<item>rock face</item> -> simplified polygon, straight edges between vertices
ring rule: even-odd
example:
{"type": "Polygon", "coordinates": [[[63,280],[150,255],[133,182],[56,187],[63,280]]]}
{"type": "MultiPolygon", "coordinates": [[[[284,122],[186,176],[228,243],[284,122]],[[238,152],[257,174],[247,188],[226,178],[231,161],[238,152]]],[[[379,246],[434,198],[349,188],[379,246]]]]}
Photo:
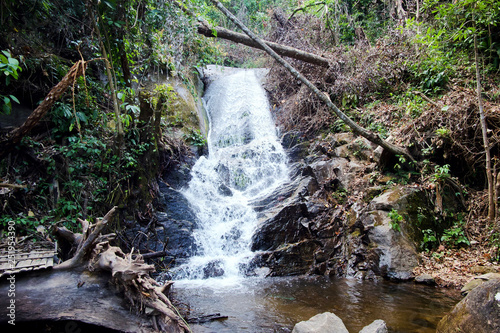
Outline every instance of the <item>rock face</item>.
{"type": "Polygon", "coordinates": [[[443,318],[439,323],[437,329],[437,333],[445,333],[466,332],[483,333],[500,332],[500,279],[494,279],[485,282],[471,291],[465,298],[456,305],[452,312],[443,318]]]}
{"type": "Polygon", "coordinates": [[[297,323],[293,328],[292,333],[349,333],[343,322],[339,317],[334,314],[329,312],[327,312],[316,315],[308,320],[297,323]]]}
{"type": "Polygon", "coordinates": [[[259,251],[250,268],[269,267],[268,275],[316,274],[334,276],[355,276],[361,278],[374,278],[378,276],[398,280],[407,280],[412,278],[411,272],[418,262],[415,238],[418,230],[412,227],[419,213],[425,212],[426,196],[422,190],[400,186],[370,186],[370,175],[374,172],[373,148],[369,142],[346,133],[333,136],[329,144],[319,143],[305,152],[307,145],[301,142],[299,132],[283,136],[283,144],[290,152],[290,158],[295,162],[292,167],[292,180],[267,197],[257,200],[253,203],[261,218],[260,226],[252,240],[252,250],[259,251]],[[397,214],[403,218],[398,223],[399,228],[395,230],[390,214],[397,214]]]}

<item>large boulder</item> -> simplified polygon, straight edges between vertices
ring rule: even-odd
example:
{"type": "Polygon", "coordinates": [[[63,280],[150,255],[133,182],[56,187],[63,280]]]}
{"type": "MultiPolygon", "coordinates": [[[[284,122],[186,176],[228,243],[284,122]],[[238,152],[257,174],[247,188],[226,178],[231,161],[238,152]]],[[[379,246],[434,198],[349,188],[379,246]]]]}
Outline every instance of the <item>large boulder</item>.
{"type": "Polygon", "coordinates": [[[349,333],[343,322],[339,317],[334,314],[329,312],[325,312],[314,316],[306,321],[302,321],[296,324],[293,329],[291,333],[349,333]]]}
{"type": "Polygon", "coordinates": [[[391,227],[391,219],[386,211],[375,211],[370,213],[371,217],[375,220],[378,225],[374,225],[367,233],[371,242],[371,250],[375,253],[378,260],[375,264],[374,271],[380,275],[391,279],[400,280],[408,280],[412,278],[412,271],[418,264],[418,253],[414,244],[405,235],[402,230],[396,230],[391,227]]]}
{"type": "MultiPolygon", "coordinates": [[[[363,230],[365,230],[370,243],[369,252],[366,256],[371,261],[367,264],[377,275],[396,280],[408,280],[412,278],[412,270],[419,264],[417,246],[415,240],[414,226],[417,222],[417,217],[414,213],[414,206],[421,203],[425,194],[418,189],[397,186],[392,189],[374,198],[365,210],[361,211],[359,218],[363,230]],[[393,221],[395,216],[401,216],[401,221],[393,221]]],[[[424,209],[424,205],[419,209],[424,209]]]]}
{"type": "Polygon", "coordinates": [[[477,333],[483,333],[500,332],[500,279],[492,279],[471,290],[467,296],[455,306],[453,310],[439,322],[437,329],[438,333],[472,332],[477,333]]]}

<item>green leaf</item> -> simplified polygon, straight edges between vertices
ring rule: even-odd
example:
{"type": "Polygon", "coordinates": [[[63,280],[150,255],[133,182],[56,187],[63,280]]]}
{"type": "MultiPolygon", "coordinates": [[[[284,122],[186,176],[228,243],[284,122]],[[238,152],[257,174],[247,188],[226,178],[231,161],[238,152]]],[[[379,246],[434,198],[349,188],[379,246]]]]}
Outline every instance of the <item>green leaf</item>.
{"type": "Polygon", "coordinates": [[[9,95],[10,99],[14,101],[19,104],[20,104],[19,100],[14,96],[13,95],[9,95]]]}

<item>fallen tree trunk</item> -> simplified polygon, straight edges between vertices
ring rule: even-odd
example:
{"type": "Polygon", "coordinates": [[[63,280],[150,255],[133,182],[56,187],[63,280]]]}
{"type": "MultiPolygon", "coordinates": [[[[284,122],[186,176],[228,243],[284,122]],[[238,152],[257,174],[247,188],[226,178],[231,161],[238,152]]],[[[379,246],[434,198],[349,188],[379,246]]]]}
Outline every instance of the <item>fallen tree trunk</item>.
{"type": "Polygon", "coordinates": [[[15,299],[15,327],[21,327],[25,322],[54,321],[71,321],[74,328],[71,332],[86,331],[79,322],[124,332],[154,332],[154,327],[149,318],[145,315],[130,312],[130,307],[124,299],[116,294],[115,288],[110,288],[110,274],[92,273],[76,269],[55,271],[51,270],[32,272],[21,275],[15,275],[15,298],[7,298],[9,287],[8,280],[3,279],[0,290],[3,297],[0,297],[0,323],[4,323],[7,333],[12,327],[4,322],[10,319],[7,314],[10,299],[15,299]]]}
{"type": "MultiPolygon", "coordinates": [[[[215,37],[228,40],[263,50],[265,49],[258,43],[244,34],[236,32],[220,27],[210,27],[207,23],[203,22],[198,25],[198,32],[208,37],[215,37]]],[[[277,53],[277,54],[310,63],[316,65],[328,68],[329,66],[329,62],[326,58],[291,47],[268,41],[263,42],[277,53]]]]}
{"type": "Polygon", "coordinates": [[[372,142],[382,147],[393,154],[403,156],[407,161],[416,162],[411,154],[405,149],[384,140],[377,134],[370,131],[360,126],[351,119],[334,104],[326,93],[322,92],[311,82],[287,62],[263,41],[251,31],[243,24],[228,10],[217,0],[210,0],[217,8],[251,38],[254,42],[258,44],[279,63],[283,66],[295,77],[301,81],[312,91],[347,125],[348,125],[355,134],[360,135],[372,142]]]}
{"type": "MultiPolygon", "coordinates": [[[[72,320],[105,327],[126,332],[167,332],[182,333],[191,331],[166,295],[173,282],[168,282],[161,286],[148,275],[155,270],[153,265],[146,264],[141,255],[124,254],[119,247],[110,246],[109,241],[115,234],[100,235],[117,210],[115,206],[105,216],[94,225],[84,220],[80,221],[83,230],[81,234],[76,234],[64,228],[55,227],[55,234],[72,244],[76,251],[72,258],[56,266],[50,271],[25,275],[21,277],[11,274],[15,281],[15,319],[19,322],[39,320],[72,320]],[[116,288],[123,294],[124,298],[116,296],[116,288]],[[130,312],[131,306],[135,308],[135,314],[130,312]]],[[[10,311],[8,307],[11,302],[8,297],[0,298],[0,313],[10,311]]],[[[8,279],[0,286],[0,290],[7,296],[12,284],[8,279]]],[[[6,312],[0,319],[0,324],[9,319],[6,312]]]]}
{"type": "MultiPolygon", "coordinates": [[[[222,27],[212,27],[207,21],[202,18],[198,17],[198,33],[199,33],[207,37],[216,38],[220,38],[228,40],[258,49],[265,50],[262,45],[246,35],[226,29],[222,27]]],[[[329,67],[329,62],[326,58],[298,49],[291,47],[268,41],[263,41],[280,56],[285,56],[327,68],[329,67]]],[[[186,8],[185,4],[175,0],[173,3],[186,14],[193,17],[193,14],[186,8]]]]}
{"type": "Polygon", "coordinates": [[[73,65],[64,77],[47,95],[41,103],[31,114],[24,123],[24,124],[10,132],[6,139],[0,142],[0,159],[10,152],[21,140],[42,118],[51,108],[54,104],[74,82],[76,78],[83,74],[86,66],[86,61],[80,60],[73,65]]]}

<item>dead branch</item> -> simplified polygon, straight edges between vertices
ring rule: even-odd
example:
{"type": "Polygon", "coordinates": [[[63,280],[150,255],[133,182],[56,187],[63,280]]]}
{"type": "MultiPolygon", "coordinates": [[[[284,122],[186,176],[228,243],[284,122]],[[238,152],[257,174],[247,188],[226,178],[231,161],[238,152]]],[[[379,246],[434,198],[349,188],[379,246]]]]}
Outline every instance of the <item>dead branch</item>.
{"type": "Polygon", "coordinates": [[[0,183],[0,187],[3,188],[19,189],[23,189],[28,187],[25,185],[21,185],[6,183],[0,183]]]}
{"type": "MultiPolygon", "coordinates": [[[[244,34],[236,32],[220,27],[213,27],[203,20],[198,26],[198,33],[208,37],[215,37],[228,40],[258,49],[265,50],[262,46],[244,34]]],[[[268,41],[263,42],[277,53],[277,54],[299,60],[316,65],[328,68],[329,66],[329,62],[326,58],[288,46],[268,41]]]]}
{"type": "Polygon", "coordinates": [[[70,241],[77,249],[73,258],[53,268],[57,270],[66,270],[77,267],[86,268],[90,271],[101,270],[111,272],[113,283],[124,295],[129,302],[140,310],[151,316],[152,324],[157,330],[171,332],[190,332],[189,328],[165,294],[170,288],[173,282],[168,282],[161,286],[148,275],[155,271],[155,267],[145,263],[143,257],[139,254],[133,254],[133,250],[126,255],[119,247],[109,246],[109,239],[114,238],[115,234],[100,235],[103,229],[116,213],[118,207],[113,207],[102,219],[94,225],[90,225],[88,221],[80,220],[83,230],[82,234],[75,234],[65,228],[56,228],[55,231],[62,237],[70,241]]]}
{"type": "MultiPolygon", "coordinates": [[[[258,49],[265,50],[261,45],[247,35],[236,32],[218,26],[214,27],[210,25],[207,21],[202,18],[197,18],[199,22],[198,25],[198,33],[199,33],[207,37],[214,37],[228,40],[258,49]]],[[[329,67],[329,62],[326,58],[291,47],[268,41],[263,42],[281,56],[285,56],[327,68],[329,67]]],[[[194,17],[190,10],[186,8],[184,4],[177,1],[172,2],[187,15],[194,17]]]]}
{"type": "Polygon", "coordinates": [[[76,78],[83,74],[87,62],[80,60],[73,65],[61,81],[50,91],[42,102],[31,114],[24,123],[24,124],[10,132],[5,140],[0,142],[0,159],[10,152],[21,140],[42,118],[51,108],[54,104],[64,93],[68,87],[72,85],[76,78]]]}
{"type": "Polygon", "coordinates": [[[321,91],[312,83],[281,57],[272,49],[244,25],[228,10],[217,0],[211,0],[211,2],[254,41],[258,44],[279,63],[284,67],[296,78],[303,82],[310,90],[316,94],[318,98],[326,104],[344,123],[350,127],[355,134],[363,136],[365,138],[395,155],[400,155],[405,157],[409,161],[416,162],[412,155],[408,151],[408,150],[388,142],[383,139],[377,134],[367,130],[359,125],[350,118],[335,105],[327,94],[321,91]]]}
{"type": "MultiPolygon", "coordinates": [[[[165,296],[164,292],[170,288],[171,284],[170,282],[161,287],[156,281],[149,277],[149,273],[155,271],[154,265],[145,264],[143,258],[139,255],[134,259],[132,259],[132,253],[128,254],[124,254],[120,248],[110,246],[104,243],[103,248],[107,249],[100,253],[90,265],[93,269],[98,268],[102,270],[111,271],[115,284],[122,289],[127,298],[131,303],[146,307],[146,312],[156,316],[154,323],[159,326],[160,331],[166,331],[168,327],[176,326],[185,331],[189,331],[189,328],[179,315],[174,312],[174,308],[169,299],[165,296]]],[[[97,246],[95,250],[101,251],[97,246]]]]}
{"type": "Polygon", "coordinates": [[[114,215],[118,207],[115,206],[105,215],[103,219],[96,223],[95,227],[91,234],[87,238],[84,234],[82,240],[80,240],[77,250],[74,257],[54,267],[54,269],[66,269],[73,268],[77,266],[82,266],[84,263],[84,255],[90,252],[90,251],[94,246],[96,240],[105,226],[114,215]]]}

